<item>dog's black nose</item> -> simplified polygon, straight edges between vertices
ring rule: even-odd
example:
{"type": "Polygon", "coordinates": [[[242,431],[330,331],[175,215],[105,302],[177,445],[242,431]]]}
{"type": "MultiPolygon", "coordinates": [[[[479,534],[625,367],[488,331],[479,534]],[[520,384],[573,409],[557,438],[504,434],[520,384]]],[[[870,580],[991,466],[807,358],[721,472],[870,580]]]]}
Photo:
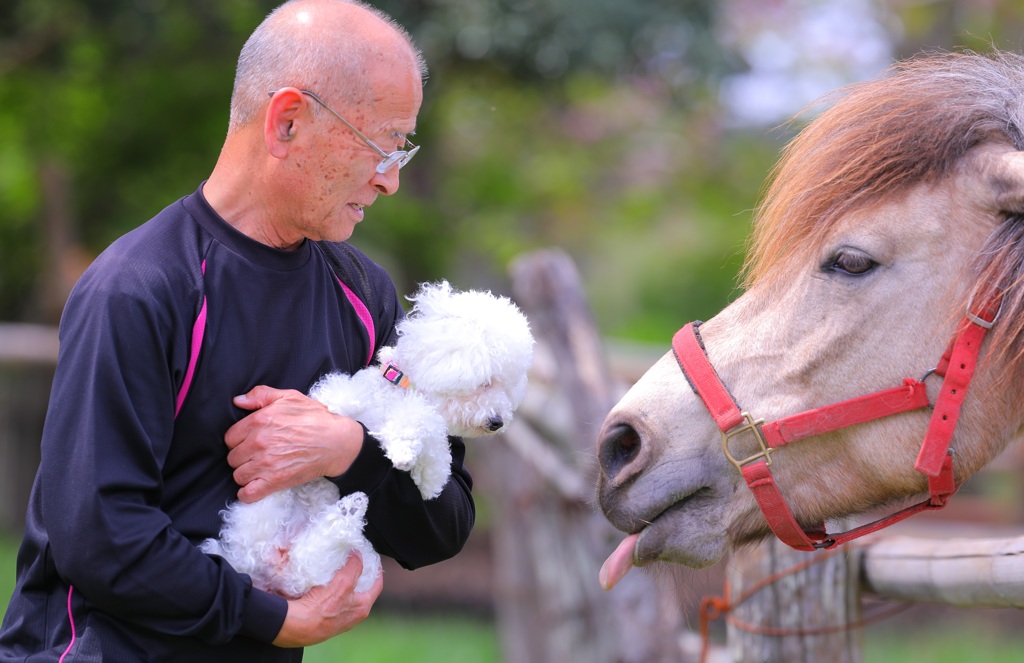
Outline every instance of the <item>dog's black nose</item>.
{"type": "Polygon", "coordinates": [[[489,419],[487,423],[486,428],[489,432],[495,432],[501,429],[504,424],[503,420],[499,417],[496,416],[489,419]]]}

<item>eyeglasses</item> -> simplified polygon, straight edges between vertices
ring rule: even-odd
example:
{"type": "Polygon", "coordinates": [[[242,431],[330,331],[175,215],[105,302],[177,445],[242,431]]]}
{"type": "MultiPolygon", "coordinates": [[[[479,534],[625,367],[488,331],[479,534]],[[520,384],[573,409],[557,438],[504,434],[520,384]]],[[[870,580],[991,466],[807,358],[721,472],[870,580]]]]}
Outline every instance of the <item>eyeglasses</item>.
{"type": "MultiPolygon", "coordinates": [[[[406,145],[412,149],[404,150],[397,150],[391,153],[387,153],[334,110],[316,94],[311,91],[303,89],[301,92],[315,100],[344,124],[372,149],[383,157],[382,161],[376,166],[376,172],[383,174],[396,164],[400,170],[406,165],[418,151],[420,147],[415,145],[406,138],[406,145]]],[[[268,94],[273,97],[274,92],[268,94]]]]}

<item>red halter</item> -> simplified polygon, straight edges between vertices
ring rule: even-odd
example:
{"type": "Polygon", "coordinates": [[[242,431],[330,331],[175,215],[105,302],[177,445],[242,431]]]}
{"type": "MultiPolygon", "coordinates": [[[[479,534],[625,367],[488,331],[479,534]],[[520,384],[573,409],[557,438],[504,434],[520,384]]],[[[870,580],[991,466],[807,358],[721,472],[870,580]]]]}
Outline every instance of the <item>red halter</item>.
{"type": "Polygon", "coordinates": [[[982,341],[998,315],[999,301],[997,297],[979,313],[969,311],[934,372],[944,379],[914,468],[928,476],[929,499],[888,516],[840,534],[827,535],[824,524],[812,530],[804,530],[796,521],[770,471],[771,453],[778,447],[795,441],[929,405],[924,381],[906,378],[903,385],[785,417],[767,424],[740,410],[707,358],[697,331],[700,322],[689,323],[677,332],[673,339],[673,351],[683,371],[721,430],[723,451],[744,477],[771,529],[780,540],[798,550],[827,549],[891,525],[919,512],[943,508],[956,490],[950,444],[968,386],[973,377],[982,341]],[[729,439],[747,431],[754,436],[761,451],[738,461],[729,451],[729,439]]]}

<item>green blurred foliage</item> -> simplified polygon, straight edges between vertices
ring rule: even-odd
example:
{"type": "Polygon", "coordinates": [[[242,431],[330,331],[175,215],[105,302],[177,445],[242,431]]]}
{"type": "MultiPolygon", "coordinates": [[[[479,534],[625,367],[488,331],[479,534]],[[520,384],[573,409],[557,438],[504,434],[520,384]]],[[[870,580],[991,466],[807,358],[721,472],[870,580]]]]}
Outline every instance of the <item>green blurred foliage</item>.
{"type": "Polygon", "coordinates": [[[958,48],[967,48],[981,52],[988,50],[994,45],[1002,49],[1017,50],[1024,48],[1024,3],[1009,1],[977,2],[973,0],[943,0],[928,2],[904,2],[896,0],[884,0],[884,4],[901,26],[902,37],[898,45],[898,57],[907,57],[922,50],[958,48]]]}
{"type": "Polygon", "coordinates": [[[255,3],[242,0],[203,1],[17,0],[0,4],[0,305],[0,319],[16,319],[30,310],[40,272],[57,268],[47,262],[43,220],[47,214],[70,214],[72,238],[93,254],[179,196],[193,190],[214,163],[225,128],[234,64],[243,39],[264,14],[255,3]],[[44,172],[64,174],[70,182],[70,190],[46,190],[44,172]]]}
{"type": "MultiPolygon", "coordinates": [[[[716,99],[716,81],[742,64],[717,43],[713,0],[411,0],[382,0],[375,3],[410,29],[432,68],[416,135],[424,148],[402,175],[402,192],[371,207],[353,240],[390,269],[401,291],[411,293],[417,282],[445,277],[459,285],[507,291],[506,265],[519,253],[552,244],[567,249],[578,262],[601,328],[606,334],[664,343],[684,320],[709,317],[731,299],[758,190],[787,134],[782,131],[726,129],[716,99]]],[[[69,268],[54,264],[55,246],[65,240],[89,257],[197,185],[213,167],[225,132],[235,60],[245,38],[278,0],[7,0],[0,5],[0,320],[54,321],[55,314],[37,306],[44,279],[69,268]],[[52,219],[65,219],[67,238],[59,238],[52,219]]],[[[946,19],[947,2],[903,7],[908,41],[925,43],[946,19]]],[[[976,25],[1016,24],[999,8],[999,16],[960,11],[976,25]]]]}
{"type": "Polygon", "coordinates": [[[359,242],[384,249],[398,260],[390,269],[399,280],[443,276],[468,284],[500,286],[504,266],[518,253],[553,244],[565,248],[580,266],[601,326],[606,333],[662,342],[687,318],[711,315],[730,298],[758,188],[777,151],[777,138],[718,130],[713,108],[681,110],[668,87],[614,84],[594,75],[578,74],[559,87],[524,86],[506,73],[492,70],[452,79],[435,93],[420,140],[431,147],[433,166],[403,170],[403,186],[414,191],[376,204],[356,235],[359,242]],[[394,232],[418,232],[418,241],[388,246],[394,232]]]}
{"type": "MultiPolygon", "coordinates": [[[[662,325],[642,321],[650,307],[673,307],[672,320],[686,315],[687,292],[710,314],[727,296],[735,269],[720,267],[719,257],[735,257],[745,222],[734,214],[749,204],[763,167],[749,184],[710,184],[729,167],[714,142],[708,81],[727,67],[711,37],[711,0],[659,1],[646,6],[602,0],[397,0],[377,4],[412,30],[432,69],[417,135],[425,147],[412,167],[403,171],[402,194],[375,204],[353,239],[391,269],[401,290],[410,292],[418,281],[446,277],[464,286],[506,290],[506,265],[518,253],[553,243],[571,251],[598,292],[601,313],[612,331],[624,333],[662,325]],[[707,274],[679,279],[677,267],[711,250],[707,274]],[[734,206],[736,188],[743,190],[741,207],[734,206]]],[[[34,305],[42,274],[55,271],[49,218],[66,216],[70,241],[92,255],[178,197],[193,190],[214,164],[224,133],[235,59],[247,34],[277,2],[178,0],[14,0],[0,11],[0,320],[40,317],[34,305]]]]}
{"type": "Polygon", "coordinates": [[[579,73],[597,73],[605,77],[640,76],[663,81],[682,90],[711,71],[722,70],[724,53],[715,41],[712,29],[716,4],[713,0],[647,0],[638,3],[616,0],[379,0],[375,3],[413,31],[418,45],[423,49],[433,69],[442,77],[469,62],[483,62],[526,82],[549,80],[560,83],[564,76],[579,73]]]}

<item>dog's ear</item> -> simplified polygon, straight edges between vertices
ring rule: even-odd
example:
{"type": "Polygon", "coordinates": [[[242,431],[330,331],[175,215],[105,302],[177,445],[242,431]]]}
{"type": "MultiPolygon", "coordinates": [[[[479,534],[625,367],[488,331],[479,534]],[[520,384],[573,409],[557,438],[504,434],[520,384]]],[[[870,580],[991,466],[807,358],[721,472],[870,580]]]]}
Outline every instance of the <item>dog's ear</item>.
{"type": "Polygon", "coordinates": [[[477,326],[465,318],[446,317],[430,318],[429,324],[408,324],[399,340],[397,361],[401,370],[407,374],[417,389],[435,392],[473,391],[492,380],[494,369],[492,351],[477,326]]]}
{"type": "Polygon", "coordinates": [[[425,285],[413,299],[416,303],[414,309],[399,327],[396,362],[418,389],[439,392],[472,392],[492,382],[519,381],[518,373],[527,371],[532,353],[533,341],[526,318],[509,299],[481,291],[454,291],[446,282],[437,286],[425,285]]]}
{"type": "Polygon", "coordinates": [[[410,313],[410,317],[427,316],[443,314],[457,305],[458,294],[447,281],[442,280],[438,283],[422,283],[416,293],[407,298],[414,303],[413,309],[410,313]]]}

